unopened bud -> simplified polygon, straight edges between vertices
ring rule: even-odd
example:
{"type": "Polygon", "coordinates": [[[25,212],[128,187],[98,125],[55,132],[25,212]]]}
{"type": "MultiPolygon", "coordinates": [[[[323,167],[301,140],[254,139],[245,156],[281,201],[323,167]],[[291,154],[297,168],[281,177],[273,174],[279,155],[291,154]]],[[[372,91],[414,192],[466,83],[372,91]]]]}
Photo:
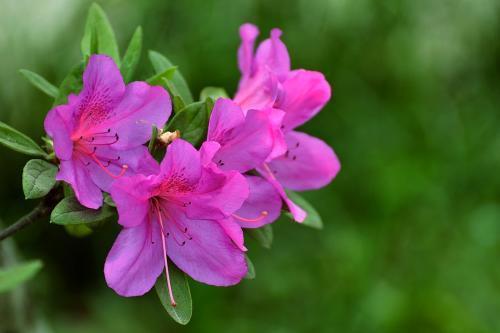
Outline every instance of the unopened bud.
{"type": "Polygon", "coordinates": [[[162,144],[167,145],[171,143],[176,139],[180,137],[180,132],[181,131],[177,130],[173,132],[167,131],[164,132],[159,135],[158,139],[162,144]]]}

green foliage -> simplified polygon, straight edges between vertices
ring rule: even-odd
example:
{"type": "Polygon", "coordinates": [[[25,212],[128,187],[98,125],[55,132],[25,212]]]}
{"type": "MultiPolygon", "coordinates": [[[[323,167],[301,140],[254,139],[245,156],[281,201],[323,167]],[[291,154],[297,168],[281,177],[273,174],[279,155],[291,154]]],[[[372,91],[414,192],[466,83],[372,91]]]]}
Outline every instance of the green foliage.
{"type": "Polygon", "coordinates": [[[40,198],[46,195],[52,189],[56,182],[55,177],[57,173],[58,169],[55,165],[39,159],[35,159],[27,162],[27,163],[23,169],[22,182],[23,191],[26,199],[31,199],[40,198]]]}
{"type": "Polygon", "coordinates": [[[167,84],[170,82],[175,74],[176,70],[177,72],[177,66],[173,66],[168,68],[163,71],[158,73],[146,80],[149,84],[154,85],[162,85],[166,80],[167,84]]]}
{"type": "Polygon", "coordinates": [[[0,293],[6,292],[11,290],[30,279],[34,277],[39,270],[43,267],[41,260],[34,260],[5,268],[0,268],[0,293]]]}
{"type": "Polygon", "coordinates": [[[155,286],[156,291],[161,303],[170,316],[179,324],[186,325],[190,321],[192,314],[192,302],[190,290],[187,278],[187,276],[174,265],[170,261],[169,266],[169,273],[173,296],[176,303],[175,307],[171,305],[165,272],[157,279],[155,286]]]}
{"type": "MultiPolygon", "coordinates": [[[[174,99],[176,95],[181,98],[184,104],[189,104],[193,103],[193,98],[190,90],[188,86],[186,81],[182,75],[180,71],[176,70],[172,78],[166,81],[166,87],[174,99]]],[[[156,73],[161,73],[166,70],[175,66],[165,57],[165,56],[156,51],[150,50],[148,54],[151,62],[156,73]]]]}
{"type": "MultiPolygon", "coordinates": [[[[317,229],[323,229],[323,223],[321,217],[318,212],[307,200],[297,193],[289,190],[287,190],[286,193],[290,199],[304,210],[306,211],[307,215],[306,219],[300,224],[311,227],[317,229]]],[[[292,219],[294,218],[288,213],[286,214],[292,219]]]]}
{"type": "Polygon", "coordinates": [[[80,63],[72,68],[70,72],[64,79],[61,84],[59,88],[59,94],[55,100],[54,105],[59,105],[67,103],[67,96],[72,93],[77,93],[81,91],[83,84],[83,79],[82,79],[85,63],[80,63]]]}
{"type": "Polygon", "coordinates": [[[37,88],[49,96],[53,98],[55,98],[58,96],[59,92],[58,88],[53,85],[40,75],[31,71],[25,69],[21,69],[20,72],[27,80],[37,88]]]}
{"type": "Polygon", "coordinates": [[[200,100],[203,101],[209,98],[213,99],[215,101],[219,98],[229,98],[228,94],[227,93],[224,88],[216,87],[206,87],[201,91],[200,96],[200,100]]]}
{"type": "Polygon", "coordinates": [[[2,122],[0,122],[0,144],[18,152],[28,155],[44,157],[46,156],[46,154],[39,145],[34,142],[31,138],[2,122]]]}
{"type": "Polygon", "coordinates": [[[172,132],[179,129],[182,138],[190,142],[197,147],[203,140],[205,138],[208,126],[209,115],[210,111],[208,102],[196,102],[188,105],[177,113],[167,124],[165,130],[172,132]]]}
{"type": "Polygon", "coordinates": [[[245,258],[248,269],[246,276],[245,274],[245,279],[255,279],[256,275],[255,269],[254,265],[250,259],[247,254],[245,254],[245,258]]]}
{"type": "Polygon", "coordinates": [[[259,228],[245,229],[245,233],[247,234],[256,240],[259,244],[265,248],[270,249],[273,241],[273,230],[272,225],[268,224],[259,228]]]}
{"type": "Polygon", "coordinates": [[[107,16],[100,6],[95,3],[93,3],[90,8],[88,14],[84,35],[81,42],[81,51],[86,63],[91,54],[105,54],[111,56],[117,65],[120,66],[120,59],[118,46],[115,35],[107,16]]]}
{"type": "Polygon", "coordinates": [[[100,209],[90,209],[81,205],[75,197],[65,197],[62,201],[58,203],[52,212],[50,217],[51,223],[62,225],[69,225],[86,224],[90,226],[96,226],[107,221],[116,216],[114,209],[104,204],[100,209]]]}
{"type": "Polygon", "coordinates": [[[131,81],[141,56],[143,35],[142,28],[140,25],[136,29],[130,41],[127,49],[123,57],[122,62],[120,68],[121,73],[125,82],[131,81]]]}

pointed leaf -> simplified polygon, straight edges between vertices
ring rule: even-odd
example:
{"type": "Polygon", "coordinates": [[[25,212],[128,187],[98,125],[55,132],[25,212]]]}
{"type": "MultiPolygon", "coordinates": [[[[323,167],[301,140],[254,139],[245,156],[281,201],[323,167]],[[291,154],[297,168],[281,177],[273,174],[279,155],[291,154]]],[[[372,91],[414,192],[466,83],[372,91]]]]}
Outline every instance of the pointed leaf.
{"type": "Polygon", "coordinates": [[[2,122],[0,122],[0,144],[5,146],[13,150],[29,155],[45,157],[47,155],[38,144],[34,142],[31,138],[2,122]]]}
{"type": "Polygon", "coordinates": [[[246,234],[247,233],[256,240],[259,244],[265,248],[271,248],[272,243],[273,239],[273,231],[271,225],[267,224],[269,225],[264,225],[263,227],[252,229],[245,229],[246,234]]]}
{"type": "Polygon", "coordinates": [[[5,268],[0,268],[0,293],[8,291],[14,288],[28,280],[32,278],[43,266],[41,260],[35,260],[5,268]]]}
{"type": "Polygon", "coordinates": [[[255,268],[252,262],[248,256],[248,255],[245,254],[245,258],[247,265],[248,269],[247,273],[244,278],[247,279],[255,279],[256,275],[255,268]]]}
{"type": "Polygon", "coordinates": [[[81,91],[83,84],[83,79],[84,63],[80,63],[73,67],[71,71],[65,78],[62,82],[59,88],[59,94],[55,100],[54,105],[59,105],[67,103],[67,96],[72,93],[77,93],[81,91]]]}
{"type": "Polygon", "coordinates": [[[50,219],[51,223],[62,225],[89,224],[90,225],[95,226],[108,220],[114,217],[115,213],[114,209],[104,204],[100,209],[95,209],[97,210],[87,208],[81,205],[75,197],[66,197],[58,203],[52,212],[50,219]]]}
{"type": "Polygon", "coordinates": [[[87,61],[91,54],[105,54],[111,56],[119,67],[120,65],[120,59],[118,46],[115,35],[107,16],[101,7],[95,3],[93,3],[89,10],[86,23],[84,35],[81,42],[81,50],[85,61],[87,61]]]}
{"type": "Polygon", "coordinates": [[[168,267],[173,296],[176,303],[175,308],[171,303],[166,279],[166,275],[164,272],[157,280],[155,286],[157,294],[164,308],[175,321],[185,326],[190,321],[192,314],[192,302],[190,290],[186,275],[170,262],[168,267]]]}
{"type": "Polygon", "coordinates": [[[153,76],[145,81],[151,85],[162,85],[164,82],[164,80],[171,80],[177,69],[176,65],[171,67],[153,76]]]}
{"type": "MultiPolygon", "coordinates": [[[[287,194],[290,199],[307,212],[307,216],[305,220],[300,224],[307,226],[317,229],[323,229],[323,223],[321,217],[315,208],[304,198],[295,192],[287,190],[287,194]]],[[[287,215],[291,217],[290,213],[287,215]]]]}
{"type": "Polygon", "coordinates": [[[224,88],[216,87],[206,87],[201,91],[200,96],[200,100],[203,101],[207,99],[207,98],[211,98],[215,101],[219,98],[229,98],[228,94],[227,93],[224,88]]]}
{"type": "MultiPolygon", "coordinates": [[[[193,98],[189,88],[186,81],[178,69],[174,74],[171,80],[167,80],[172,84],[173,90],[169,89],[172,95],[176,95],[180,96],[185,104],[193,103],[193,98]]],[[[149,50],[149,58],[151,62],[156,73],[160,73],[169,68],[173,67],[173,64],[163,55],[155,51],[149,50]]]]}
{"type": "Polygon", "coordinates": [[[202,142],[206,135],[208,125],[209,113],[207,109],[207,103],[203,102],[196,102],[186,106],[186,107],[177,113],[167,125],[166,129],[164,130],[173,132],[179,130],[182,138],[190,142],[196,146],[202,142]]]}
{"type": "Polygon", "coordinates": [[[140,59],[142,48],[142,42],[143,36],[142,29],[139,25],[136,29],[129,43],[129,45],[124,55],[120,69],[122,75],[125,82],[129,82],[132,78],[135,72],[138,63],[140,59]]]}
{"type": "Polygon", "coordinates": [[[23,169],[22,182],[23,191],[26,199],[31,199],[40,198],[46,195],[52,189],[56,182],[55,177],[59,169],[55,165],[39,159],[35,159],[27,162],[27,163],[23,169]]]}
{"type": "Polygon", "coordinates": [[[58,88],[53,85],[40,75],[31,71],[24,69],[19,69],[20,73],[32,84],[37,88],[49,96],[53,98],[55,98],[58,96],[59,92],[58,88]]]}

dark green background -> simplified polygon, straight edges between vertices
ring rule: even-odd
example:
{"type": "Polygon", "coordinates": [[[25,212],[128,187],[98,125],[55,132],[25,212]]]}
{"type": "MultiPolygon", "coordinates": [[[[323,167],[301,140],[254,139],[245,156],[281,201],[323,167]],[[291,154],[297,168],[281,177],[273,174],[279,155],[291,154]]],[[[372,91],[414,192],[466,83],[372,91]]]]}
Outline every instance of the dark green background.
{"type": "MultiPolygon", "coordinates": [[[[257,278],[226,289],[191,283],[194,303],[193,321],[186,327],[177,326],[164,311],[154,293],[141,298],[122,298],[106,287],[102,271],[104,260],[119,227],[110,224],[89,238],[79,239],[67,235],[63,228],[42,222],[14,236],[19,256],[44,259],[45,267],[27,286],[26,304],[14,313],[36,323],[41,332],[249,332],[500,332],[500,130],[499,90],[500,64],[500,2],[493,0],[434,0],[380,1],[376,0],[212,1],[113,1],[100,1],[116,29],[122,52],[137,24],[144,27],[145,47],[166,53],[180,67],[196,96],[205,85],[222,86],[233,94],[239,77],[236,61],[239,24],[250,21],[260,26],[264,37],[272,27],[281,27],[295,67],[323,71],[333,87],[333,101],[304,129],[332,144],[343,165],[337,180],[322,190],[305,194],[324,216],[325,228],[320,232],[283,220],[275,224],[275,241],[271,250],[266,250],[249,241],[250,253],[257,270],[257,278]]],[[[79,45],[89,2],[56,0],[30,1],[0,0],[0,119],[38,139],[43,133],[42,121],[52,102],[28,84],[16,70],[28,67],[58,84],[79,58],[79,45]]],[[[20,171],[28,158],[0,147],[0,215],[7,225],[34,205],[23,200],[20,171]]],[[[3,295],[0,328],[15,325],[8,296],[3,295]]],[[[144,52],[138,78],[145,78],[152,73],[144,52]]]]}

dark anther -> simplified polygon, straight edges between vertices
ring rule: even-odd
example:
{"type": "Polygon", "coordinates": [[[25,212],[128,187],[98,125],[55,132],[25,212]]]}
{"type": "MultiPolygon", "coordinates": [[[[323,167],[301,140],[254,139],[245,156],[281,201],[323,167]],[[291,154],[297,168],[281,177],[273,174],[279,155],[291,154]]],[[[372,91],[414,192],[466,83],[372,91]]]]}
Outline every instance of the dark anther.
{"type": "Polygon", "coordinates": [[[181,244],[181,246],[184,246],[186,243],[186,241],[183,241],[181,244]]]}
{"type": "Polygon", "coordinates": [[[184,233],[185,233],[189,230],[188,229],[186,226],[184,229],[184,233]]]}
{"type": "Polygon", "coordinates": [[[297,156],[294,155],[292,159],[293,160],[295,161],[297,157],[297,156]]]}
{"type": "Polygon", "coordinates": [[[300,142],[297,142],[295,147],[298,148],[300,146],[300,142]]]}
{"type": "Polygon", "coordinates": [[[187,239],[191,240],[194,238],[190,237],[187,239]]]}
{"type": "Polygon", "coordinates": [[[289,151],[287,150],[285,154],[285,158],[288,158],[289,156],[289,151]]]}

